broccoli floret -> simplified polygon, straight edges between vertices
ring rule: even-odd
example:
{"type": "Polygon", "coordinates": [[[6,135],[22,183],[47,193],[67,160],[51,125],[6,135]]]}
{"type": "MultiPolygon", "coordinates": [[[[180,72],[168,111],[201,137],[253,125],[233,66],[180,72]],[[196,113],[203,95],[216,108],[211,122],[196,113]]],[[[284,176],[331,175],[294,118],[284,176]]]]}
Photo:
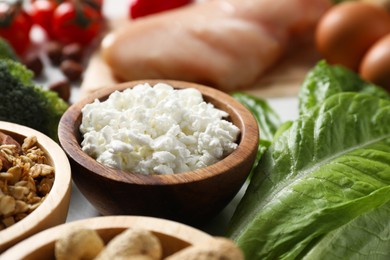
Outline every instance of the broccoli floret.
{"type": "Polygon", "coordinates": [[[29,70],[19,62],[8,59],[0,59],[0,120],[21,124],[35,129],[47,135],[57,142],[58,140],[57,131],[59,120],[68,107],[67,103],[59,97],[57,93],[43,88],[34,84],[32,80],[33,76],[33,72],[29,70]]]}
{"type": "Polygon", "coordinates": [[[4,58],[11,59],[17,61],[19,61],[19,58],[12,47],[8,42],[6,39],[0,37],[0,59],[6,59],[4,58]]]}

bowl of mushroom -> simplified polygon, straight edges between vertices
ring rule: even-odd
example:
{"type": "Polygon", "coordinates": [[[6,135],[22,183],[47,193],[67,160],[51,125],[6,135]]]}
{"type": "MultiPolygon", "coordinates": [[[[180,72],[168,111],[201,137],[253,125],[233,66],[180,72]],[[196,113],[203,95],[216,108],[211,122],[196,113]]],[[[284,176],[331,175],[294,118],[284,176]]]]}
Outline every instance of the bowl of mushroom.
{"type": "Polygon", "coordinates": [[[71,182],[71,174],[70,165],[65,153],[57,143],[45,135],[31,128],[8,122],[0,121],[0,243],[0,253],[20,241],[40,231],[65,222],[70,202],[71,182]]]}
{"type": "Polygon", "coordinates": [[[243,252],[230,240],[223,237],[215,237],[193,227],[173,221],[151,217],[131,216],[101,216],[67,223],[43,231],[19,243],[2,254],[0,259],[38,259],[42,260],[51,259],[61,260],[72,259],[94,259],[99,260],[122,259],[176,260],[183,259],[226,259],[243,260],[243,252]]]}
{"type": "Polygon", "coordinates": [[[83,194],[102,215],[142,215],[169,219],[195,225],[201,224],[211,219],[227,205],[240,189],[249,174],[256,156],[259,133],[256,121],[250,111],[229,95],[218,90],[202,85],[181,81],[159,80],[144,80],[124,83],[105,88],[72,105],[61,118],[59,126],[59,139],[72,164],[73,180],[83,194]]]}

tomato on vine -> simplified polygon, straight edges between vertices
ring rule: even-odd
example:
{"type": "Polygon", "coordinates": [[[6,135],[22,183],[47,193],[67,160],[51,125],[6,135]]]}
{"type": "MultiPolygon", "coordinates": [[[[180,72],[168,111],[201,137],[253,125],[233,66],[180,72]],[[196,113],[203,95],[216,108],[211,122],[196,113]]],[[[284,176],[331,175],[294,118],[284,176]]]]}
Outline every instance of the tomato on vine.
{"type": "Polygon", "coordinates": [[[17,54],[22,56],[28,48],[30,44],[30,32],[32,25],[32,21],[30,16],[24,11],[22,7],[21,2],[17,2],[13,4],[8,2],[0,2],[0,36],[6,39],[10,43],[17,54]]]}
{"type": "Polygon", "coordinates": [[[78,43],[82,45],[87,45],[100,34],[103,25],[100,11],[79,1],[73,1],[71,2],[63,2],[54,11],[52,23],[52,28],[55,39],[64,44],[74,43],[78,43]]]}
{"type": "Polygon", "coordinates": [[[54,12],[58,5],[58,2],[53,0],[36,0],[31,3],[30,14],[35,25],[36,24],[43,28],[50,38],[53,36],[52,27],[52,20],[54,12]]]}
{"type": "Polygon", "coordinates": [[[96,10],[102,15],[103,0],[83,0],[84,4],[88,5],[95,9],[96,10]]]}

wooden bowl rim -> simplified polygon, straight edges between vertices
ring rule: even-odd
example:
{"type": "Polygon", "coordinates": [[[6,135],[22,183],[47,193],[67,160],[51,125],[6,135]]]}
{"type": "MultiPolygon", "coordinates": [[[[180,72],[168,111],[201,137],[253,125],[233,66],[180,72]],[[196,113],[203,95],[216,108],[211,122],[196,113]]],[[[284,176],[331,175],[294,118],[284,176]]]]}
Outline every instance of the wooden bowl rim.
{"type": "Polygon", "coordinates": [[[58,207],[62,204],[64,200],[70,198],[71,184],[71,170],[69,161],[65,153],[59,145],[53,140],[37,130],[17,124],[3,121],[0,121],[0,131],[4,131],[8,133],[14,133],[21,136],[27,137],[32,136],[36,136],[39,144],[50,156],[56,173],[52,189],[39,207],[29,214],[23,219],[11,226],[1,231],[0,232],[0,248],[7,247],[7,245],[25,237],[25,233],[30,233],[44,218],[48,216],[58,207]]]}
{"type": "Polygon", "coordinates": [[[232,167],[237,167],[243,161],[239,158],[250,158],[254,151],[257,151],[259,136],[259,130],[255,118],[247,108],[228,94],[214,88],[195,83],[173,80],[157,80],[140,80],[127,82],[118,84],[98,90],[87,97],[75,103],[65,112],[60,121],[59,126],[59,139],[62,146],[66,153],[77,163],[98,175],[111,181],[115,181],[143,185],[172,185],[200,181],[228,171],[232,167]],[[81,109],[87,104],[91,103],[96,99],[103,100],[110,94],[116,90],[121,91],[134,86],[146,83],[153,85],[160,83],[165,83],[172,86],[176,89],[193,88],[200,90],[202,95],[212,99],[221,100],[227,105],[228,109],[235,113],[240,122],[241,138],[239,145],[231,154],[214,164],[194,171],[162,175],[147,175],[128,172],[106,166],[98,162],[81,150],[81,147],[76,138],[71,131],[65,131],[79,125],[76,122],[81,114],[81,109]]]}
{"type": "Polygon", "coordinates": [[[200,242],[205,243],[214,239],[214,237],[205,232],[182,223],[164,219],[144,216],[132,216],[119,215],[115,216],[102,216],[79,220],[62,224],[42,231],[20,242],[3,253],[0,258],[3,259],[23,259],[36,250],[56,241],[64,231],[70,228],[79,227],[92,229],[97,231],[107,229],[143,228],[153,232],[170,236],[192,245],[196,244],[200,242]]]}

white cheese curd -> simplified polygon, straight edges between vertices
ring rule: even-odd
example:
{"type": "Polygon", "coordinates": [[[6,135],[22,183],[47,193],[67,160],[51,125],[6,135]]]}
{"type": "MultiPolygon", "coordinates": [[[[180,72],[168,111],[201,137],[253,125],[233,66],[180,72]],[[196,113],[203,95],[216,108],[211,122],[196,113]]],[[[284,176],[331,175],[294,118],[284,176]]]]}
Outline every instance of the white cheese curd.
{"type": "Polygon", "coordinates": [[[99,162],[108,166],[142,174],[167,174],[184,172],[193,170],[210,165],[222,159],[236,149],[237,145],[236,141],[240,132],[239,128],[225,119],[228,115],[225,111],[219,110],[211,104],[204,101],[201,93],[194,88],[178,90],[167,84],[159,83],[152,87],[148,84],[141,84],[121,92],[117,91],[113,93],[103,102],[96,100],[82,109],[82,122],[79,129],[84,136],[81,146],[83,150],[99,162]]]}

